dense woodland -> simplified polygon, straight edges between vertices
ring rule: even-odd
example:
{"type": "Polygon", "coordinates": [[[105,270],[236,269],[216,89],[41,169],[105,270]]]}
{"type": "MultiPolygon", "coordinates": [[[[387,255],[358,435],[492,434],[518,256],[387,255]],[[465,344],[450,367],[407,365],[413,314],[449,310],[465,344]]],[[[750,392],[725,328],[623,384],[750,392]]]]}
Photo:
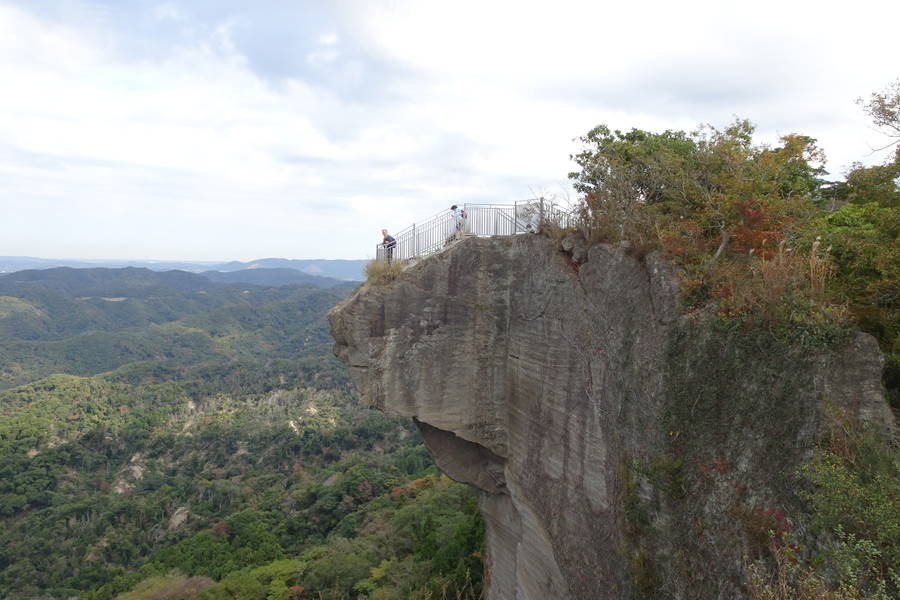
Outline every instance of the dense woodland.
{"type": "Polygon", "coordinates": [[[360,406],[351,393],[344,368],[333,357],[324,313],[351,289],[351,285],[263,287],[212,282],[204,277],[177,271],[157,273],[143,269],[61,269],[18,272],[0,277],[0,489],[0,598],[14,600],[75,597],[94,600],[121,598],[239,598],[244,599],[470,597],[480,594],[483,528],[472,491],[437,474],[412,424],[360,406]]]}

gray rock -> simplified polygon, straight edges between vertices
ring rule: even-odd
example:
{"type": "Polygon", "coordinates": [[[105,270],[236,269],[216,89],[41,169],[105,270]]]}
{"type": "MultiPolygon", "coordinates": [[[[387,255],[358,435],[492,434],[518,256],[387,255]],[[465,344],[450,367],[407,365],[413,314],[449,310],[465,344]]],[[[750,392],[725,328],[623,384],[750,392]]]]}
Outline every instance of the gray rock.
{"type": "Polygon", "coordinates": [[[588,251],[589,247],[586,241],[580,233],[572,233],[563,238],[560,243],[562,250],[570,255],[573,262],[579,265],[585,263],[588,257],[588,251]]]}
{"type": "Polygon", "coordinates": [[[579,238],[564,238],[561,250],[542,235],[487,239],[471,238],[406,269],[398,279],[385,287],[365,284],[329,314],[337,356],[347,363],[364,402],[415,419],[437,463],[449,476],[479,488],[486,529],[487,598],[520,600],[630,598],[649,590],[669,598],[746,598],[746,564],[755,551],[753,516],[774,508],[784,510],[799,535],[804,533],[792,478],[815,444],[824,398],[873,421],[890,420],[880,385],[880,355],[871,338],[859,333],[846,349],[809,354],[769,344],[765,338],[744,339],[712,329],[703,316],[680,316],[677,310],[677,286],[664,260],[653,253],[639,261],[620,247],[586,244],[579,238]]]}

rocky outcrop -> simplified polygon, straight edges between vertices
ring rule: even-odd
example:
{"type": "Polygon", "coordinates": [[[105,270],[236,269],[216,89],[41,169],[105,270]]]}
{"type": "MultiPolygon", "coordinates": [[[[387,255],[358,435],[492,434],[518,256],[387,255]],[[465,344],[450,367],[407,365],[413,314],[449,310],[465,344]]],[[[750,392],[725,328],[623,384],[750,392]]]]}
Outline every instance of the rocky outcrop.
{"type": "Polygon", "coordinates": [[[485,524],[489,599],[628,598],[651,592],[670,598],[744,598],[745,566],[758,550],[758,521],[777,510],[802,535],[803,523],[793,491],[795,474],[815,443],[824,399],[875,421],[891,419],[880,389],[881,356],[872,338],[858,333],[839,351],[798,351],[768,336],[740,336],[713,328],[704,315],[679,315],[673,277],[659,256],[634,257],[628,247],[588,246],[576,237],[557,242],[535,234],[504,238],[470,239],[408,268],[389,285],[364,285],[329,314],[338,357],[346,362],[365,403],[415,419],[439,467],[450,476],[479,488],[485,524]]]}

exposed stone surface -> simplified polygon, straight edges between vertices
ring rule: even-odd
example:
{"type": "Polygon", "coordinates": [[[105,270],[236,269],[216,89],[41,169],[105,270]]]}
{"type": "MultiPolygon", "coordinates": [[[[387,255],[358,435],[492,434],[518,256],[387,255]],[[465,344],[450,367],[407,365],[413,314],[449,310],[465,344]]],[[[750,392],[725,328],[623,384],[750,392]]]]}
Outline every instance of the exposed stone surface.
{"type": "Polygon", "coordinates": [[[179,529],[186,521],[191,511],[186,507],[182,506],[175,511],[170,518],[167,530],[172,531],[179,529]]]}
{"type": "Polygon", "coordinates": [[[795,511],[790,480],[816,440],[823,397],[871,420],[891,419],[881,394],[879,353],[872,339],[859,333],[844,351],[812,354],[714,331],[702,316],[678,316],[675,285],[664,262],[652,254],[639,261],[622,248],[587,244],[574,237],[559,244],[536,234],[508,238],[470,239],[406,269],[397,281],[385,286],[363,285],[329,315],[338,356],[350,365],[352,377],[366,403],[416,419],[435,460],[449,476],[478,487],[487,528],[488,598],[520,600],[630,598],[650,590],[669,598],[745,598],[745,564],[756,550],[753,517],[773,508],[795,511]]]}

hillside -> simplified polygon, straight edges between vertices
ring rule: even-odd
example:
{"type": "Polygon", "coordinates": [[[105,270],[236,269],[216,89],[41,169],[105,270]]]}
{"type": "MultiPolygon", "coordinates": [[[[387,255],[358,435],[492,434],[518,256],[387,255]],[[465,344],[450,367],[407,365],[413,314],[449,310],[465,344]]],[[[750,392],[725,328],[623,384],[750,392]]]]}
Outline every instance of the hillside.
{"type": "Polygon", "coordinates": [[[342,285],[347,285],[346,281],[327,277],[312,275],[296,269],[284,268],[249,268],[235,271],[204,271],[200,274],[213,281],[232,283],[246,283],[263,286],[274,286],[307,284],[327,288],[342,285]]]}
{"type": "Polygon", "coordinates": [[[139,269],[57,269],[0,276],[0,361],[6,389],[0,392],[0,596],[3,600],[170,598],[286,598],[294,585],[327,598],[347,598],[356,584],[404,595],[449,587],[474,593],[480,581],[480,522],[471,491],[438,476],[412,424],[360,406],[349,391],[345,370],[332,358],[324,315],[347,288],[231,286],[188,273],[160,273],[139,269]],[[440,549],[438,540],[457,540],[440,549]]]}
{"type": "Polygon", "coordinates": [[[269,268],[280,269],[284,268],[299,270],[310,275],[328,277],[348,281],[358,281],[363,279],[363,268],[367,261],[363,260],[334,260],[300,259],[266,258],[248,262],[233,261],[212,266],[212,270],[227,272],[249,269],[269,268]]]}
{"type": "Polygon", "coordinates": [[[213,282],[201,275],[178,271],[158,272],[136,269],[59,269],[23,271],[0,277],[0,389],[57,372],[88,376],[132,363],[148,361],[156,368],[163,364],[183,367],[211,362],[225,362],[255,358],[280,359],[326,353],[330,341],[321,318],[323,312],[339,300],[347,288],[342,286],[329,291],[313,286],[266,287],[213,282]]]}

